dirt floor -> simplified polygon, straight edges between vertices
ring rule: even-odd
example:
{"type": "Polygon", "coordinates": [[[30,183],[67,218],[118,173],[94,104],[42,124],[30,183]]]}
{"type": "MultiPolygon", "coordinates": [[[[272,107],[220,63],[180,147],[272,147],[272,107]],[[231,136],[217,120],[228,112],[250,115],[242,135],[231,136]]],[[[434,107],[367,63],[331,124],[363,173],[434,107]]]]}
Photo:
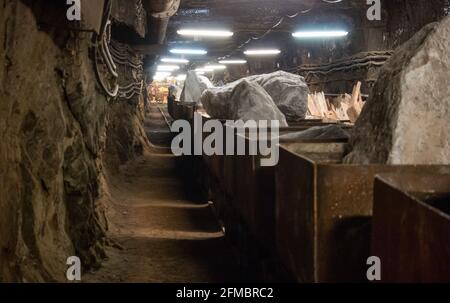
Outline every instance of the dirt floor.
{"type": "MultiPolygon", "coordinates": [[[[183,189],[182,182],[178,177],[175,158],[169,154],[154,152],[124,167],[121,175],[117,177],[111,188],[111,196],[112,204],[109,211],[110,229],[109,237],[123,248],[107,248],[108,259],[98,271],[85,275],[83,281],[90,282],[239,282],[237,264],[209,205],[195,203],[187,199],[183,189]]],[[[150,135],[156,131],[151,126],[163,128],[165,123],[146,123],[150,135]]],[[[162,119],[158,112],[152,111],[150,117],[162,119]]]]}

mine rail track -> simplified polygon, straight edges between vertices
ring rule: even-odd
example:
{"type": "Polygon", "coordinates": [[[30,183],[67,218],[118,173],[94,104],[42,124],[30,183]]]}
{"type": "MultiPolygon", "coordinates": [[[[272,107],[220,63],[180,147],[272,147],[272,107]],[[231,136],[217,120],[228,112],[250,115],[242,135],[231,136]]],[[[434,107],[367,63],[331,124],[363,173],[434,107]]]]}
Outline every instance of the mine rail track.
{"type": "Polygon", "coordinates": [[[171,127],[172,121],[173,120],[168,117],[168,113],[166,113],[164,109],[160,106],[158,106],[158,109],[163,117],[170,131],[171,127]]]}

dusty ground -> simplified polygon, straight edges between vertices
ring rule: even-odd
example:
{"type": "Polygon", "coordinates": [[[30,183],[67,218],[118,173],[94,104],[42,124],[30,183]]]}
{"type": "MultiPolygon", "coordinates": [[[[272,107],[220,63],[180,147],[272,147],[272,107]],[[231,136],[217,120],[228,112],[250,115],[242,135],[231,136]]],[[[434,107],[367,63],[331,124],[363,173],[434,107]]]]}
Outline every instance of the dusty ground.
{"type": "Polygon", "coordinates": [[[111,190],[112,205],[110,206],[109,217],[111,223],[109,237],[124,249],[108,248],[107,253],[109,258],[98,271],[85,275],[83,281],[89,282],[239,282],[236,263],[209,206],[196,204],[186,199],[181,182],[177,177],[174,157],[168,154],[155,153],[145,156],[124,168],[122,173],[113,184],[111,190]]]}

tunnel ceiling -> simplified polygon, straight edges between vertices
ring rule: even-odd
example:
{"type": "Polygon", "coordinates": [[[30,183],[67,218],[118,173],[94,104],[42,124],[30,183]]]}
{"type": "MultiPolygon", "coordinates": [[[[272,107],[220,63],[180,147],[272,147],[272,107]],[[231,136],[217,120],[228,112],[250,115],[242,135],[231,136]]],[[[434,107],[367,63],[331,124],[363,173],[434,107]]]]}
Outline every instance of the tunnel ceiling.
{"type": "MultiPolygon", "coordinates": [[[[250,44],[245,44],[244,48],[248,46],[280,46],[281,42],[287,40],[290,34],[298,28],[305,20],[312,21],[328,20],[329,15],[348,15],[365,12],[361,10],[368,8],[364,1],[350,0],[344,0],[340,2],[317,0],[186,0],[182,0],[179,10],[170,20],[167,36],[167,43],[171,46],[193,46],[206,47],[209,52],[207,60],[228,56],[238,56],[241,52],[238,48],[251,39],[250,44]],[[231,39],[212,39],[195,41],[191,38],[180,37],[175,31],[183,27],[217,27],[229,29],[235,33],[231,39]],[[284,17],[283,22],[261,40],[251,38],[259,37],[279,22],[284,17]],[[291,18],[287,17],[298,13],[297,17],[291,18]]],[[[343,22],[347,21],[342,17],[343,22]]]]}

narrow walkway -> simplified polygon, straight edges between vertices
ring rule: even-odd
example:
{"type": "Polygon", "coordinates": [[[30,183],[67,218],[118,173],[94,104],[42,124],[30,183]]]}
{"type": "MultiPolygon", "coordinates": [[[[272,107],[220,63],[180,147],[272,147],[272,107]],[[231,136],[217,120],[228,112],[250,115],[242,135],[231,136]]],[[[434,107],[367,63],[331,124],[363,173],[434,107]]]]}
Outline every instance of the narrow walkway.
{"type": "Polygon", "coordinates": [[[169,147],[173,137],[169,128],[167,124],[169,119],[171,119],[166,107],[162,105],[153,105],[148,108],[147,117],[144,127],[147,134],[153,145],[158,146],[164,146],[169,147]]]}
{"type": "Polygon", "coordinates": [[[124,249],[108,248],[107,253],[109,258],[99,271],[87,275],[84,280],[90,282],[239,282],[238,270],[229,248],[209,206],[196,204],[186,199],[181,182],[177,177],[176,163],[174,156],[153,154],[144,157],[138,161],[129,165],[124,171],[120,181],[112,185],[111,194],[115,202],[109,215],[111,223],[110,238],[124,249]]]}

